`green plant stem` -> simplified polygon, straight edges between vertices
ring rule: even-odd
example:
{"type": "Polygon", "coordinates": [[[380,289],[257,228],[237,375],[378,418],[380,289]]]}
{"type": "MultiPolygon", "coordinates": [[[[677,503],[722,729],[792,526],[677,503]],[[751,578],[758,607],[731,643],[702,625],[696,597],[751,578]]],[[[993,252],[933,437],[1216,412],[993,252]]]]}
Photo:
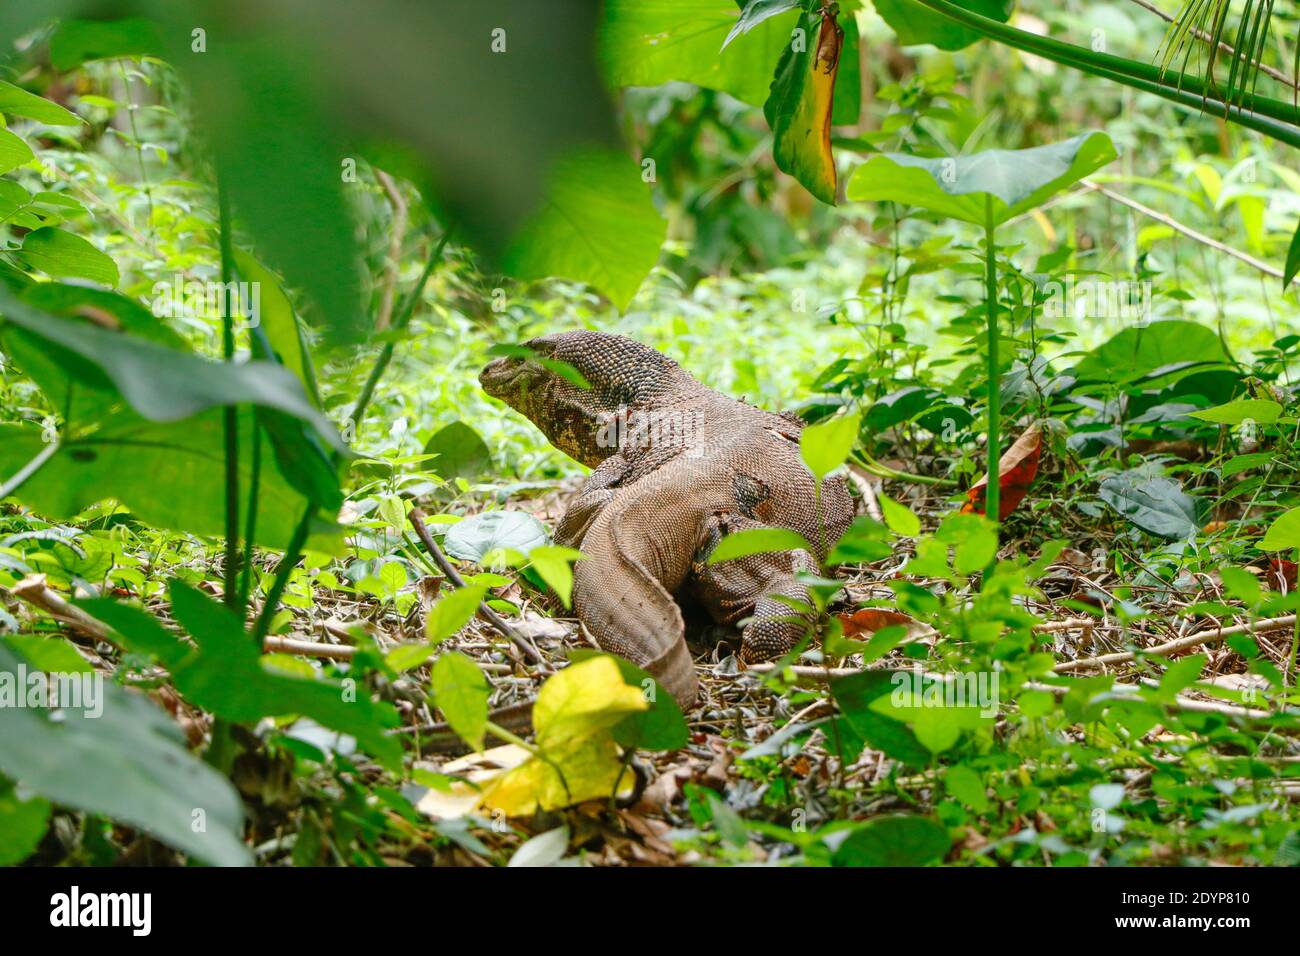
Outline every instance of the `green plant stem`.
{"type": "MultiPolygon", "coordinates": [[[[239,547],[239,463],[238,410],[236,406],[228,405],[223,408],[223,428],[225,459],[225,536],[224,601],[227,607],[243,618],[244,606],[240,598],[239,581],[240,552],[239,547]]],[[[230,201],[219,171],[217,181],[222,282],[229,288],[233,278],[233,248],[230,201]]],[[[235,345],[234,336],[234,318],[231,312],[228,296],[222,317],[223,355],[226,362],[233,361],[235,345]]]]}
{"type": "Polygon", "coordinates": [[[251,582],[253,567],[253,553],[257,518],[261,468],[261,444],[262,438],[260,426],[254,423],[252,437],[251,468],[247,515],[244,534],[244,548],[240,586],[240,606],[247,608],[251,589],[251,582]]]}
{"type": "MultiPolygon", "coordinates": [[[[409,324],[426,282],[441,259],[444,250],[454,230],[454,224],[449,224],[429,257],[419,278],[402,302],[390,326],[388,334],[393,335],[399,332],[409,324]]],[[[391,338],[383,347],[351,412],[350,419],[355,429],[359,431],[363,416],[372,398],[375,389],[391,361],[396,343],[391,338]]]]}
{"type": "Polygon", "coordinates": [[[1006,45],[1145,92],[1149,92],[1190,109],[1207,112],[1300,149],[1300,111],[1292,104],[1251,94],[1241,98],[1239,105],[1229,105],[1209,95],[1210,91],[1198,78],[1182,73],[1172,73],[1150,64],[1089,50],[1046,37],[1038,36],[972,12],[945,0],[916,0],[924,7],[1006,45]]]}
{"type": "MultiPolygon", "coordinates": [[[[1297,654],[1300,649],[1300,615],[1299,614],[1293,627],[1293,638],[1289,655],[1286,679],[1292,687],[1297,683],[1296,677],[1297,654]]],[[[1300,566],[1300,547],[1298,547],[1293,554],[1294,561],[1300,566]]]]}
{"type": "Polygon", "coordinates": [[[995,227],[991,196],[986,195],[985,239],[985,260],[988,392],[987,397],[987,483],[985,491],[985,514],[996,526],[1000,518],[1000,497],[999,476],[1000,454],[1000,387],[999,334],[997,316],[997,289],[995,227]]]}
{"type": "Polygon", "coordinates": [[[254,640],[258,648],[262,647],[291,574],[301,557],[307,540],[311,519],[316,509],[315,503],[309,503],[301,519],[294,530],[284,556],[276,568],[274,581],[267,594],[254,628],[254,640]]]}

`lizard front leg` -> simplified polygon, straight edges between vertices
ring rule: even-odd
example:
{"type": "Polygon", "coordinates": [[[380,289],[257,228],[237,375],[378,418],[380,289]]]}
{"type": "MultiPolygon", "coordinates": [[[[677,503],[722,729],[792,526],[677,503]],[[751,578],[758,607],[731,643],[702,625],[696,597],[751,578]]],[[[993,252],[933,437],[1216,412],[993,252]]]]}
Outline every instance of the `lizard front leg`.
{"type": "Polygon", "coordinates": [[[584,536],[596,518],[615,496],[615,490],[631,471],[631,464],[620,454],[614,454],[604,460],[585,480],[576,498],[571,502],[556,528],[555,539],[558,544],[570,547],[579,547],[584,536]]]}
{"type": "Polygon", "coordinates": [[[720,541],[728,534],[743,530],[766,529],[771,527],[746,516],[720,511],[706,521],[692,564],[692,588],[699,599],[718,623],[731,626],[748,616],[749,621],[742,633],[740,658],[749,664],[778,657],[790,651],[814,626],[812,604],[807,589],[795,577],[800,572],[816,572],[817,564],[812,555],[802,549],[756,554],[712,564],[707,561],[720,541]]]}

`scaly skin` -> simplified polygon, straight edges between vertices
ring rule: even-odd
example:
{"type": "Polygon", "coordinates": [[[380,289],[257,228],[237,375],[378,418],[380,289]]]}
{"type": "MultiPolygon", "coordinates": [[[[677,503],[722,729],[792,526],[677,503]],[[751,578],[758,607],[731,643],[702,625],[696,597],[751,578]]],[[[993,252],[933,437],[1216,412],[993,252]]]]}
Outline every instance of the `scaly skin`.
{"type": "Polygon", "coordinates": [[[721,625],[750,619],[742,634],[741,658],[751,663],[785,654],[803,636],[809,623],[777,596],[810,604],[806,589],[795,580],[796,572],[817,570],[817,558],[802,550],[756,555],[709,566],[706,559],[725,534],[753,528],[780,527],[799,531],[822,555],[851,522],[854,508],[843,477],[824,481],[820,496],[799,455],[800,421],[758,409],[710,390],[661,353],[623,336],[581,330],[550,335],[527,342],[536,359],[498,358],[479,377],[484,390],[529,417],[555,446],[594,470],[559,524],[557,541],[582,549],[587,558],[574,564],[574,611],[602,648],[633,661],[657,679],[684,708],[694,704],[699,686],[685,641],[682,615],[672,595],[687,588],[721,625]],[[591,388],[582,388],[554,371],[556,360],[576,368],[591,388]]]}

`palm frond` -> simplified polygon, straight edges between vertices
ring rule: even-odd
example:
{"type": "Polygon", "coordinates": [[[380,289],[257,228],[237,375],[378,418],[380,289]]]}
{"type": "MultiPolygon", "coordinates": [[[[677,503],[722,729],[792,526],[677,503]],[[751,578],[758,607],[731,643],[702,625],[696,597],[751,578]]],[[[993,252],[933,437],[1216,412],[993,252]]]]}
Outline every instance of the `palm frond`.
{"type": "MultiPolygon", "coordinates": [[[[1201,76],[1204,95],[1213,96],[1226,104],[1240,104],[1255,90],[1269,38],[1269,24],[1274,10],[1274,0],[1243,0],[1234,37],[1228,27],[1232,0],[1186,0],[1179,12],[1172,20],[1158,51],[1162,75],[1178,60],[1176,71],[1180,77],[1189,74],[1201,76]],[[1221,87],[1214,71],[1223,56],[1229,61],[1226,81],[1221,87]],[[1227,36],[1233,36],[1234,44],[1227,43],[1227,36]]],[[[1300,80],[1300,57],[1295,65],[1295,77],[1300,80]]]]}

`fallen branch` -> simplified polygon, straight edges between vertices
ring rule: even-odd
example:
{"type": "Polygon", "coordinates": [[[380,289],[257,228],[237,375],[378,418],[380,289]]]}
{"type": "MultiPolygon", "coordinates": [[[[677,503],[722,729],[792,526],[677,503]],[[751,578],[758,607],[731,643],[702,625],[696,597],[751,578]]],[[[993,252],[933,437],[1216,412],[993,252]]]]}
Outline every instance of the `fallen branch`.
{"type": "Polygon", "coordinates": [[[1065,673],[1133,661],[1140,655],[1146,657],[1165,657],[1190,648],[1220,643],[1228,637],[1238,634],[1271,631],[1293,626],[1296,621],[1296,614],[1259,621],[1249,624],[1209,629],[1142,650],[1119,652],[1061,663],[1054,668],[1054,672],[1065,673]]]}
{"type": "MultiPolygon", "coordinates": [[[[456,588],[464,588],[467,584],[439,547],[423,522],[424,514],[419,508],[410,511],[409,520],[417,535],[442,572],[456,588]]],[[[486,620],[500,633],[508,639],[533,663],[545,667],[545,660],[539,651],[525,638],[511,627],[484,602],[480,602],[479,611],[486,620]]]]}

